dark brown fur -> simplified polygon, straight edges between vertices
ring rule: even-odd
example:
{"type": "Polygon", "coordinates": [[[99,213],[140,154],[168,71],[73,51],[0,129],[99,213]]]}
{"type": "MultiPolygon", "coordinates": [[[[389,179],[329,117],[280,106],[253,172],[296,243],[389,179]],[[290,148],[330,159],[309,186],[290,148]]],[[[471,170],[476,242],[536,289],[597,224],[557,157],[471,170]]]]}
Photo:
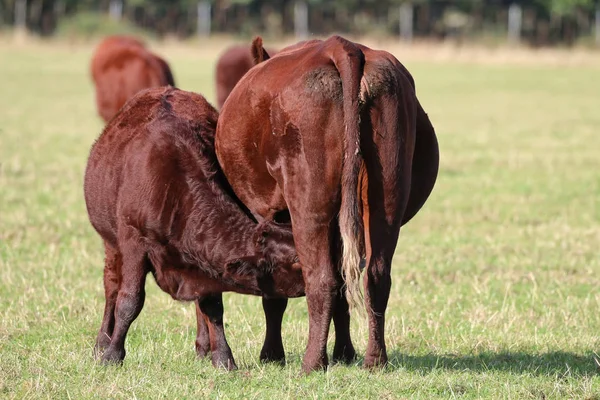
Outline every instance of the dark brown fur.
{"type": "Polygon", "coordinates": [[[198,330],[197,349],[200,355],[212,352],[213,365],[235,368],[235,363],[224,335],[221,293],[226,291],[274,297],[297,297],[305,293],[290,228],[271,223],[256,223],[245,214],[227,190],[227,183],[218,167],[214,150],[214,135],[218,114],[202,96],[167,87],[146,90],[138,93],[108,125],[91,149],[85,176],[84,191],[90,221],[105,243],[106,261],[104,275],[106,305],[103,320],[96,344],[96,350],[105,362],[120,362],[125,356],[124,343],[128,328],[143,307],[145,277],[149,271],[153,274],[160,288],[178,300],[197,301],[198,330]]]}
{"type": "Polygon", "coordinates": [[[93,56],[91,64],[91,74],[95,85],[98,113],[105,122],[109,122],[127,100],[134,96],[138,91],[148,88],[168,85],[175,86],[173,76],[167,62],[149,51],[142,42],[134,38],[125,36],[112,36],[103,40],[97,48],[93,56]]]}
{"type": "Polygon", "coordinates": [[[259,48],[261,53],[253,54],[253,49],[258,47],[250,47],[246,45],[236,45],[228,48],[222,53],[217,62],[215,72],[216,90],[218,107],[221,108],[228,96],[239,80],[243,77],[245,73],[253,67],[256,63],[261,62],[269,57],[269,54],[274,55],[275,51],[270,50],[269,53],[261,46],[259,48]],[[260,57],[256,62],[255,57],[260,57]]]}
{"type": "MultiPolygon", "coordinates": [[[[289,210],[297,249],[304,277],[309,314],[309,336],[303,366],[306,372],[327,366],[326,340],[332,316],[347,318],[347,314],[337,314],[342,276],[349,292],[357,293],[359,255],[366,256],[367,266],[364,281],[366,306],[369,319],[369,340],[364,363],[366,368],[387,363],[384,333],[385,312],[391,286],[390,269],[401,225],[411,219],[422,206],[433,188],[437,175],[439,156],[435,133],[415,94],[413,78],[397,59],[385,51],[377,51],[335,36],[325,41],[314,40],[291,46],[249,71],[231,93],[217,125],[216,149],[219,162],[233,189],[258,220],[271,220],[284,210],[289,210]]],[[[358,299],[350,294],[350,303],[356,304],[358,299]]]]}

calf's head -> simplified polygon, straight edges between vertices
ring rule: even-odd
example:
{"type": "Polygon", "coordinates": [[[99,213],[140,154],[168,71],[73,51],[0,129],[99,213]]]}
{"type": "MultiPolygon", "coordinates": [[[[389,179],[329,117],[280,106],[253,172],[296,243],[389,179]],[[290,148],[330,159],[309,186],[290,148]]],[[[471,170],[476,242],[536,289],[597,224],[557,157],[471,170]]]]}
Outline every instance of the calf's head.
{"type": "Polygon", "coordinates": [[[226,263],[225,276],[244,285],[255,286],[266,296],[296,297],[304,295],[304,283],[300,264],[299,264],[290,224],[278,224],[271,222],[263,222],[257,227],[254,237],[254,254],[240,258],[230,260],[226,263]]]}

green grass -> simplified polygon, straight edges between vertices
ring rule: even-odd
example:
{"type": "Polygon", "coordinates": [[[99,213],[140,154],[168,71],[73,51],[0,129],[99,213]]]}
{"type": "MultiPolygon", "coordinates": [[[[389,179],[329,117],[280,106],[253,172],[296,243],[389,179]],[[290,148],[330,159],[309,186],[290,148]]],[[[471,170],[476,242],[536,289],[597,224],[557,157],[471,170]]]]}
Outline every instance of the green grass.
{"type": "MultiPolygon", "coordinates": [[[[123,367],[102,367],[92,359],[92,350],[104,303],[102,283],[103,255],[100,240],[89,224],[82,195],[82,177],[90,145],[103,127],[95,111],[88,69],[91,47],[46,46],[0,47],[0,333],[0,398],[391,398],[555,398],[600,399],[600,130],[600,68],[590,67],[515,66],[405,62],[416,78],[418,93],[438,132],[441,151],[441,170],[434,193],[420,214],[402,232],[393,268],[393,286],[387,314],[386,334],[391,363],[384,371],[368,372],[361,368],[362,358],[353,366],[334,365],[326,372],[302,376],[299,370],[308,332],[307,312],[304,298],[290,301],[283,328],[288,364],[282,368],[257,362],[265,326],[259,298],[225,294],[227,335],[240,369],[232,374],[213,369],[209,361],[194,359],[195,316],[192,305],[175,302],[149,279],[145,308],[132,327],[126,345],[128,354],[123,367]]],[[[214,101],[213,65],[217,53],[193,47],[160,49],[172,65],[179,87],[202,93],[214,101]]],[[[366,323],[353,319],[353,337],[360,355],[366,347],[366,323]]]]}

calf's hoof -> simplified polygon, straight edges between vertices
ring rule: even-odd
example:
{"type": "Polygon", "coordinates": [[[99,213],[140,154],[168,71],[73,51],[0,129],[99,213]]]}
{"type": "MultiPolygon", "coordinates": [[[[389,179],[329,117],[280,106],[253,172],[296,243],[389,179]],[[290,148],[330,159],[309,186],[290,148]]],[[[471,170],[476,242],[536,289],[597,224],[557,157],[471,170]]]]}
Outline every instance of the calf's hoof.
{"type": "Polygon", "coordinates": [[[93,352],[94,358],[98,359],[110,345],[111,338],[106,333],[100,332],[97,337],[93,352]]]}
{"type": "Polygon", "coordinates": [[[102,364],[107,365],[121,365],[125,357],[125,350],[116,350],[109,347],[105,351],[102,356],[101,360],[102,364]]]}
{"type": "Polygon", "coordinates": [[[237,370],[237,366],[232,355],[230,354],[220,354],[216,352],[212,352],[212,363],[215,368],[224,369],[230,371],[237,370]]]}
{"type": "Polygon", "coordinates": [[[203,343],[196,341],[195,346],[195,350],[198,358],[203,358],[207,356],[210,352],[210,344],[208,343],[203,343]]]}

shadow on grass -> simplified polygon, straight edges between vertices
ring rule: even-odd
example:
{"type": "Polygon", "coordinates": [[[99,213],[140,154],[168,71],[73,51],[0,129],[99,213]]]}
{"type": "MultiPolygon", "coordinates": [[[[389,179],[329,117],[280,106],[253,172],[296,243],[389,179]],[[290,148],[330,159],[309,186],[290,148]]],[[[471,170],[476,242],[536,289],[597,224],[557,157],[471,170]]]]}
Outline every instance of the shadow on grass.
{"type": "Polygon", "coordinates": [[[595,376],[600,374],[600,358],[590,352],[586,356],[567,352],[553,352],[534,354],[519,352],[503,352],[499,353],[487,352],[475,355],[430,354],[419,356],[415,356],[394,351],[389,354],[389,363],[388,367],[390,370],[405,369],[412,371],[427,373],[438,369],[449,370],[482,372],[493,371],[503,371],[518,374],[544,375],[548,376],[555,375],[567,377],[574,377],[595,376]]]}

